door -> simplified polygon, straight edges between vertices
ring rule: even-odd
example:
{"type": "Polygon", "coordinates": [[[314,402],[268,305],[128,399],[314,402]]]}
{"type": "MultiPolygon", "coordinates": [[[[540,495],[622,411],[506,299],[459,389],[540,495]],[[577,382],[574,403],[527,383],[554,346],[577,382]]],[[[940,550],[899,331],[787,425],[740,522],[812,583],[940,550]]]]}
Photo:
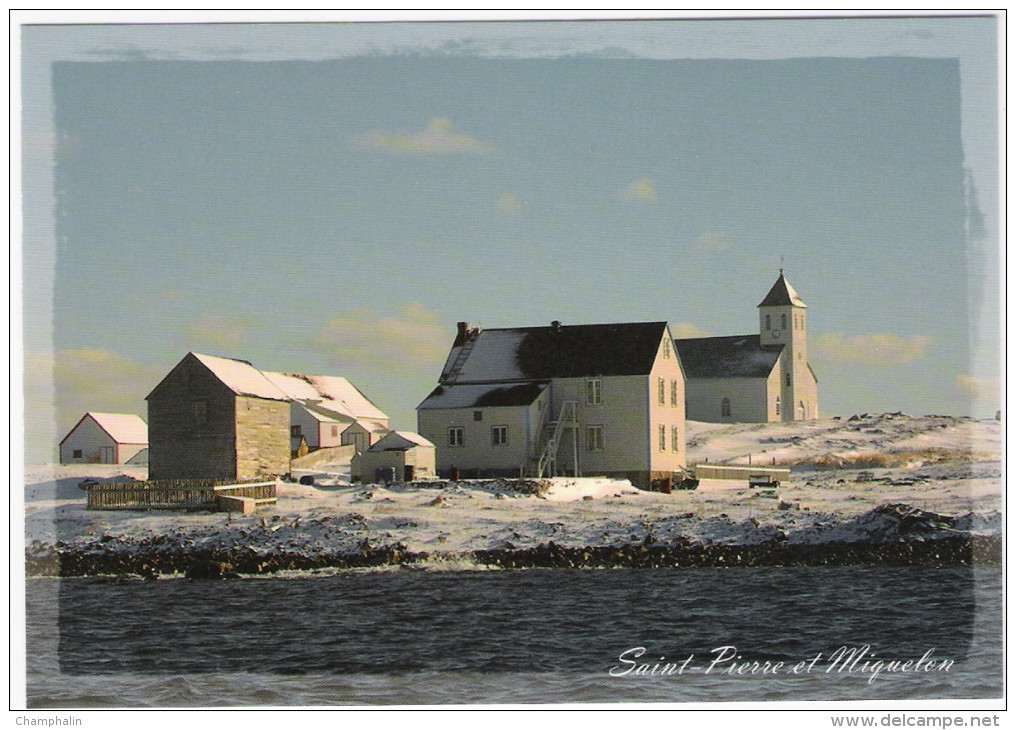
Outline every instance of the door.
{"type": "Polygon", "coordinates": [[[107,464],[115,464],[114,447],[110,446],[102,446],[100,449],[100,463],[107,464]]]}

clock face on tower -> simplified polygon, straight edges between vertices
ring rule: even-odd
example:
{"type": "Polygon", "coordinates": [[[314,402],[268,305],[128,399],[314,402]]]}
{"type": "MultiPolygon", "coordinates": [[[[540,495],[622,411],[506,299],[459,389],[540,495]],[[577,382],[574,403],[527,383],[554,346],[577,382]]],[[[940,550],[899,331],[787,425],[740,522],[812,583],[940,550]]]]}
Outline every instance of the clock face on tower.
{"type": "Polygon", "coordinates": [[[775,338],[779,338],[780,334],[780,330],[772,330],[772,337],[775,338]]]}

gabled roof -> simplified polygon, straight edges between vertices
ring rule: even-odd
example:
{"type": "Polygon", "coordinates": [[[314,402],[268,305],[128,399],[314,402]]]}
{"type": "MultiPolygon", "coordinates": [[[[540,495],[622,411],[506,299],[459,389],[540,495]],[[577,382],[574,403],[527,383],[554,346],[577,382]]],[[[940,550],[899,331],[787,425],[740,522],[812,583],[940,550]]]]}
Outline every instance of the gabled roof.
{"type": "Polygon", "coordinates": [[[530,405],[547,388],[548,382],[529,382],[517,384],[470,384],[438,385],[417,408],[419,409],[440,409],[525,406],[530,405]]]}
{"type": "Polygon", "coordinates": [[[758,307],[781,306],[786,306],[790,305],[805,308],[808,307],[800,298],[796,292],[786,279],[781,268],[779,277],[769,292],[758,307]]]}
{"type": "Polygon", "coordinates": [[[762,345],[758,334],[684,339],[674,340],[687,378],[714,378],[735,377],[764,378],[769,376],[778,360],[785,345],[762,345]]]}
{"type": "Polygon", "coordinates": [[[344,434],[354,429],[359,428],[373,434],[382,434],[389,433],[390,429],[384,424],[387,422],[382,422],[369,419],[357,420],[347,426],[342,433],[344,434]]]}
{"type": "Polygon", "coordinates": [[[386,420],[388,417],[361,392],[344,377],[275,372],[266,372],[262,374],[290,399],[309,405],[320,413],[355,419],[365,418],[386,420]]]}
{"type": "Polygon", "coordinates": [[[211,371],[216,378],[238,395],[251,396],[272,400],[286,401],[290,398],[265,376],[262,372],[245,361],[223,358],[195,353],[190,353],[211,371]]]}
{"type": "Polygon", "coordinates": [[[126,414],[95,412],[87,412],[60,442],[61,444],[87,419],[92,419],[114,442],[122,444],[148,444],[148,428],[146,422],[139,416],[135,414],[126,414]]]}
{"type": "Polygon", "coordinates": [[[667,322],[574,325],[482,330],[461,344],[453,345],[441,376],[441,382],[467,383],[512,382],[541,379],[600,376],[643,375],[651,371],[662,339],[667,330],[667,322]]]}
{"type": "Polygon", "coordinates": [[[407,431],[392,431],[370,447],[368,451],[374,452],[390,450],[407,450],[420,446],[434,448],[434,444],[422,436],[416,433],[407,431]]]}

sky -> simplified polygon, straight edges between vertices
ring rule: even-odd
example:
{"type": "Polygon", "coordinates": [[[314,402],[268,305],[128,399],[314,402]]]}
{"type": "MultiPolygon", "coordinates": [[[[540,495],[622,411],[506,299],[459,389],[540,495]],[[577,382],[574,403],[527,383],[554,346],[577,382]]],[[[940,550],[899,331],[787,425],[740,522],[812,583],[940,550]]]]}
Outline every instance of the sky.
{"type": "Polygon", "coordinates": [[[246,359],[261,369],[346,376],[391,417],[395,428],[416,429],[415,407],[434,386],[460,320],[488,327],[668,320],[676,337],[757,332],[757,308],[782,268],[809,308],[809,358],[818,378],[822,415],[895,411],[991,417],[1001,405],[996,19],[988,17],[548,23],[371,23],[271,25],[28,25],[21,27],[23,328],[26,460],[52,460],[56,444],[86,410],[146,413],[145,396],[188,351],[246,359]]]}

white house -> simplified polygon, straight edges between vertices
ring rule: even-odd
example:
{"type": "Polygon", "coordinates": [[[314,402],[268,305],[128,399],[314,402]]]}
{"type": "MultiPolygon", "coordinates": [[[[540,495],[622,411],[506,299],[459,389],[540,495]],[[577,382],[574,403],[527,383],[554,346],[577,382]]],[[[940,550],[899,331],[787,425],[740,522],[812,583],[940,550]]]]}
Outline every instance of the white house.
{"type": "Polygon", "coordinates": [[[148,426],[140,416],[133,414],[124,414],[87,412],[59,443],[60,464],[86,463],[125,464],[148,447],[148,426]]]}
{"type": "Polygon", "coordinates": [[[354,422],[343,430],[340,435],[341,445],[353,445],[356,452],[359,453],[369,448],[389,432],[387,421],[381,421],[370,419],[362,419],[354,422]]]}
{"type": "Polygon", "coordinates": [[[758,307],[759,329],[757,334],[684,339],[675,340],[686,377],[687,419],[709,422],[774,422],[813,419],[818,417],[817,379],[808,361],[806,305],[786,279],[781,268],[779,277],[758,307]]]}
{"type": "Polygon", "coordinates": [[[655,480],[671,478],[685,466],[684,375],[666,322],[571,325],[480,330],[461,322],[437,386],[417,408],[419,433],[437,445],[436,466],[439,474],[452,476],[601,475],[629,479],[634,485],[648,489],[655,480]]]}
{"type": "Polygon", "coordinates": [[[435,464],[435,445],[421,435],[406,431],[391,431],[368,449],[353,456],[350,465],[351,476],[355,480],[367,482],[382,482],[387,480],[403,482],[436,477],[435,464]]]}

